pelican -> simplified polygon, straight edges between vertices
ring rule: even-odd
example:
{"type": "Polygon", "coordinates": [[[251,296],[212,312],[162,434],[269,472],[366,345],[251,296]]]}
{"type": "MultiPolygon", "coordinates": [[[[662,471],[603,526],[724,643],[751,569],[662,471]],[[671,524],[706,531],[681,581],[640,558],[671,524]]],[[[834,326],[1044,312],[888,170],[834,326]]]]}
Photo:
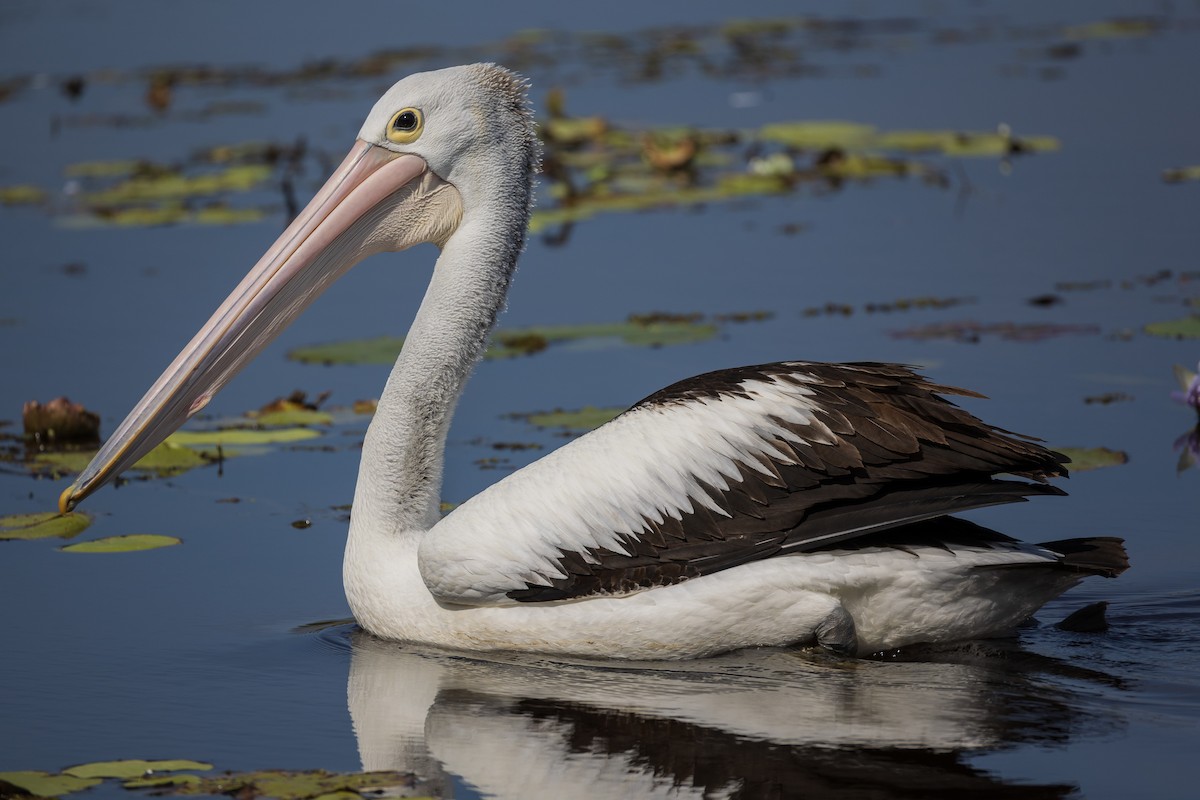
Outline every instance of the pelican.
{"type": "Polygon", "coordinates": [[[917,643],[1001,635],[1087,575],[1115,576],[1128,566],[1120,539],[1097,537],[1032,546],[947,514],[1061,492],[1045,479],[1065,475],[1064,458],[1029,439],[987,425],[941,397],[976,394],[934,384],[899,365],[784,362],[722,370],[681,381],[646,398],[612,421],[503,479],[441,518],[439,507],[446,438],[453,410],[501,309],[526,239],[539,147],[525,79],[497,65],[477,64],[415,74],[399,81],[373,106],[344,162],[161,376],[58,501],[65,512],[136,461],[206,405],[217,391],[341,274],[369,255],[429,242],[441,248],[432,277],[365,437],[344,558],[343,579],[348,604],[361,627],[382,638],[471,651],[507,650],[635,659],[685,659],[748,647],[814,644],[856,656],[917,643]]]}

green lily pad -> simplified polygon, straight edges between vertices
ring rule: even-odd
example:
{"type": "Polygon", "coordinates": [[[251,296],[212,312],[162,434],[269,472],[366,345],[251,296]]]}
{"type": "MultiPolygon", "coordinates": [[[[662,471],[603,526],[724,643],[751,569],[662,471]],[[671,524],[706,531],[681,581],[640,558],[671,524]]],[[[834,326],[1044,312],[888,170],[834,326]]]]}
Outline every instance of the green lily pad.
{"type": "MultiPolygon", "coordinates": [[[[664,346],[704,341],[713,338],[718,332],[718,325],[692,320],[671,320],[643,322],[631,320],[627,322],[535,327],[501,330],[496,332],[484,356],[488,359],[505,359],[539,352],[554,344],[569,342],[588,342],[597,349],[613,343],[635,346],[664,346]]],[[[403,345],[403,338],[381,337],[375,339],[341,342],[295,349],[288,353],[289,359],[311,364],[392,364],[403,345]]]]}
{"type": "Polygon", "coordinates": [[[83,778],[67,775],[54,775],[39,771],[12,771],[8,772],[0,772],[0,780],[18,787],[35,796],[42,797],[55,797],[89,788],[101,782],[99,778],[83,778]]]}
{"type": "Polygon", "coordinates": [[[182,544],[182,540],[176,537],[154,534],[127,534],[80,542],[60,548],[63,552],[88,553],[108,553],[129,552],[147,550],[182,544]]]}
{"type": "MultiPolygon", "coordinates": [[[[235,456],[236,452],[228,451],[219,454],[214,450],[200,450],[184,446],[171,437],[147,454],[134,465],[133,470],[142,473],[149,473],[157,477],[173,477],[194,468],[211,463],[221,457],[227,458],[235,456]]],[[[94,457],[95,451],[38,452],[28,465],[33,471],[57,477],[80,473],[94,457]]]]}
{"type": "Polygon", "coordinates": [[[1168,338],[1179,339],[1191,339],[1200,338],[1200,316],[1193,315],[1179,319],[1148,324],[1144,326],[1145,331],[1152,335],[1168,338]]]}
{"type": "Polygon", "coordinates": [[[257,424],[267,427],[297,427],[315,425],[331,425],[335,422],[333,415],[327,411],[305,408],[288,408],[288,409],[258,413],[253,418],[257,424]]]}
{"type": "Polygon", "coordinates": [[[1068,447],[1053,448],[1070,459],[1069,469],[1073,472],[1081,472],[1128,463],[1128,457],[1127,453],[1103,447],[1082,448],[1068,447]]]}
{"type": "Polygon", "coordinates": [[[538,412],[517,415],[536,427],[545,428],[557,428],[580,432],[588,431],[599,427],[624,412],[625,408],[586,406],[575,410],[556,409],[552,411],[538,412]]]}
{"type": "Polygon", "coordinates": [[[82,778],[114,778],[129,779],[142,777],[152,772],[170,772],[184,770],[195,770],[204,771],[213,769],[213,765],[191,760],[158,760],[150,761],[138,759],[86,763],[64,769],[64,774],[82,778]]]}
{"type": "Polygon", "coordinates": [[[374,364],[390,364],[395,361],[403,345],[403,337],[379,337],[374,339],[356,340],[297,348],[286,354],[289,359],[303,363],[328,365],[339,364],[353,365],[374,364]]]}
{"type": "Polygon", "coordinates": [[[79,534],[90,525],[91,519],[85,514],[74,512],[66,514],[60,514],[53,512],[34,513],[4,516],[0,516],[0,540],[7,539],[29,540],[55,537],[69,539],[79,534]]]}
{"type": "Polygon", "coordinates": [[[289,443],[307,440],[321,436],[322,432],[302,427],[292,427],[266,430],[248,429],[239,429],[200,431],[179,431],[168,437],[167,442],[182,446],[218,445],[227,446],[289,443]]]}

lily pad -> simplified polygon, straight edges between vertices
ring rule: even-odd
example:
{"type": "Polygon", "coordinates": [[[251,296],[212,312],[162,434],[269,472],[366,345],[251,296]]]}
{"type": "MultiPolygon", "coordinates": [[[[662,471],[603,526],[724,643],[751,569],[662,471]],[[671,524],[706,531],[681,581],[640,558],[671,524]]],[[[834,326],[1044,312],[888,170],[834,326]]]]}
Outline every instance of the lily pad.
{"type": "Polygon", "coordinates": [[[1103,447],[1082,448],[1068,447],[1053,448],[1070,459],[1069,469],[1073,472],[1081,472],[1128,463],[1128,453],[1103,447]]]}
{"type": "Polygon", "coordinates": [[[48,196],[45,190],[35,186],[27,185],[0,186],[0,204],[11,206],[24,205],[39,205],[45,202],[48,196]]]}
{"type": "Polygon", "coordinates": [[[108,553],[129,552],[147,550],[182,544],[182,540],[176,537],[154,534],[127,534],[80,542],[60,548],[63,552],[86,553],[108,553]]]}
{"type": "Polygon", "coordinates": [[[82,778],[116,778],[129,779],[141,777],[153,772],[169,772],[185,770],[193,770],[204,771],[213,769],[213,765],[201,762],[181,759],[175,760],[158,760],[150,761],[138,759],[87,763],[64,769],[64,774],[82,778]]]}
{"type": "Polygon", "coordinates": [[[284,428],[263,430],[251,429],[237,429],[202,431],[179,431],[168,437],[167,442],[190,447],[203,445],[224,446],[275,444],[303,441],[321,436],[321,432],[303,427],[284,428]]]}
{"type": "Polygon", "coordinates": [[[53,512],[41,512],[35,513],[0,516],[0,540],[7,539],[29,540],[55,537],[66,539],[75,537],[90,525],[91,519],[87,515],[76,512],[61,514],[53,512]]]}
{"type": "Polygon", "coordinates": [[[624,408],[587,406],[574,410],[557,409],[552,411],[536,412],[515,415],[540,428],[557,428],[580,432],[585,432],[599,427],[624,412],[624,408]]]}
{"type": "Polygon", "coordinates": [[[1193,339],[1200,338],[1200,316],[1193,315],[1179,319],[1146,324],[1144,328],[1147,333],[1157,336],[1176,339],[1193,339]]]}
{"type": "MultiPolygon", "coordinates": [[[[488,359],[503,359],[536,353],[552,345],[568,342],[588,342],[590,347],[603,348],[614,343],[632,346],[665,346],[704,341],[713,338],[718,332],[718,325],[696,320],[656,319],[650,321],[628,320],[624,322],[553,326],[540,326],[501,330],[495,333],[484,357],[488,359]]],[[[381,337],[375,339],[341,342],[295,349],[288,353],[289,359],[312,364],[392,364],[403,345],[403,338],[381,337]]]]}
{"type": "Polygon", "coordinates": [[[1172,183],[1179,183],[1189,181],[1200,181],[1200,165],[1190,165],[1190,166],[1168,169],[1163,171],[1162,177],[1165,182],[1172,183]]]}
{"type": "Polygon", "coordinates": [[[54,775],[40,771],[12,771],[8,772],[0,772],[0,780],[24,790],[32,795],[40,797],[55,797],[89,788],[102,782],[99,778],[82,778],[64,774],[54,775]]]}

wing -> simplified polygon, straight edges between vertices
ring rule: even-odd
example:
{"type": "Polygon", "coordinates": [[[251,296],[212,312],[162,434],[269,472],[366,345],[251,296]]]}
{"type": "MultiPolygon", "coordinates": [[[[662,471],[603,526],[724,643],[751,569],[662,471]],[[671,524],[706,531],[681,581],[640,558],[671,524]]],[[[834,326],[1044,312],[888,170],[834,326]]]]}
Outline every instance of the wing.
{"type": "Polygon", "coordinates": [[[710,373],[675,384],[643,400],[616,419],[496,483],[441,520],[420,545],[420,573],[435,596],[446,602],[476,605],[558,600],[627,592],[674,583],[768,557],[829,547],[884,529],[963,510],[1064,492],[1041,482],[1050,476],[1065,475],[1064,458],[1026,438],[991,427],[942,398],[941,394],[980,395],[933,384],[904,367],[882,364],[828,364],[785,362],[710,373]]]}

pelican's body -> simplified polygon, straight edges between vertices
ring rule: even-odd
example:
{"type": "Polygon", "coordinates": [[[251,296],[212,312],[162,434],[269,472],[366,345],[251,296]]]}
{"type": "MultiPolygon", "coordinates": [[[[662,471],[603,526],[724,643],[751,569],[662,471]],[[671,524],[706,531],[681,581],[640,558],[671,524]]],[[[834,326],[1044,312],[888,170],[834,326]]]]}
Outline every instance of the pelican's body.
{"type": "Polygon", "coordinates": [[[411,76],[397,83],[374,107],[344,164],[142,400],[60,502],[67,509],[147,451],[196,411],[324,287],[367,254],[434,241],[443,251],[365,439],[344,564],[345,593],[358,623],[379,636],[470,650],[506,649],[645,659],[696,657],[742,647],[815,641],[840,652],[862,653],[914,643],[992,635],[1011,628],[1087,574],[1117,575],[1126,565],[1118,539],[1083,539],[1035,547],[945,516],[952,512],[1058,492],[1043,480],[1064,473],[1061,456],[984,424],[939,396],[953,392],[893,365],[787,362],[708,373],[656,393],[606,425],[504,479],[441,519],[439,505],[445,441],[453,409],[503,304],[527,228],[537,147],[522,80],[493,65],[473,65],[411,76]]]}

